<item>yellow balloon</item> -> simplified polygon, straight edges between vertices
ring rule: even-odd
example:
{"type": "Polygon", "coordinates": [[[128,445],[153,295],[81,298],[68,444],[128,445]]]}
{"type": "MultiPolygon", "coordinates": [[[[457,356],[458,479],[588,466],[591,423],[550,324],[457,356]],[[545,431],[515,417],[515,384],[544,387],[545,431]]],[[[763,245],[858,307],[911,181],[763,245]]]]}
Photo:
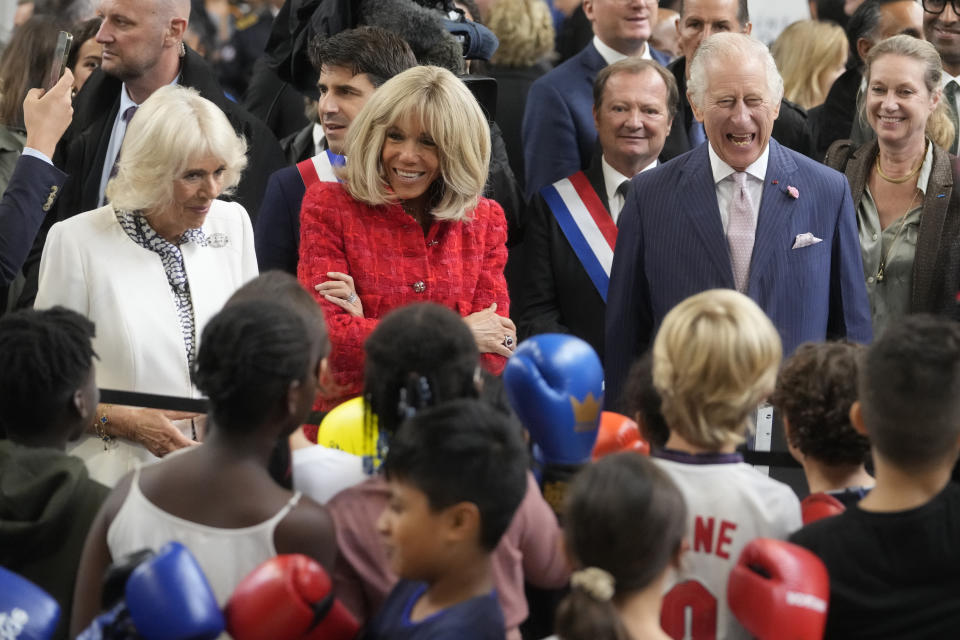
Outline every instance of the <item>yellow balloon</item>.
{"type": "Polygon", "coordinates": [[[337,406],[324,417],[319,426],[317,437],[317,444],[330,448],[337,449],[359,456],[376,456],[377,429],[376,418],[374,417],[372,427],[365,435],[364,420],[365,405],[362,397],[356,397],[337,406]]]}

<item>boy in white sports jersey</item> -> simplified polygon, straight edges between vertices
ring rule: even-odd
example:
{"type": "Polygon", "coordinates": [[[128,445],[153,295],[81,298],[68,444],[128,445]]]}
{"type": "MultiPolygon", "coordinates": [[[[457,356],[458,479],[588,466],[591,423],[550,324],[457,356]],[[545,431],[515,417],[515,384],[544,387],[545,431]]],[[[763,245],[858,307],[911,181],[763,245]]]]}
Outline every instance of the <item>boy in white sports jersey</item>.
{"type": "Polygon", "coordinates": [[[791,488],[764,475],[742,461],[735,449],[744,439],[757,406],[773,391],[781,355],[781,341],[772,323],[752,300],[731,289],[708,290],[685,300],[667,314],[655,340],[653,350],[653,380],[662,400],[662,412],[671,433],[665,447],[654,453],[658,463],[681,489],[688,506],[688,535],[691,546],[669,592],[663,600],[661,621],[664,630],[674,638],[710,639],[750,638],[731,613],[726,598],[727,578],[743,547],[755,537],[785,538],[801,526],[800,503],[791,488]]]}

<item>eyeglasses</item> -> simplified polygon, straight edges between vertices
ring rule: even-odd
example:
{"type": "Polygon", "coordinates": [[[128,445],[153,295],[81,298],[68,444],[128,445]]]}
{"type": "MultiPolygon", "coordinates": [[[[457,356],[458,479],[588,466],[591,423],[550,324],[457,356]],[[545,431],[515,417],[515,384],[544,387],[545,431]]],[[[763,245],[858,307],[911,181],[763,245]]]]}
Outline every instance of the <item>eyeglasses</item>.
{"type": "MultiPolygon", "coordinates": [[[[924,10],[929,13],[936,14],[941,14],[945,9],[947,5],[947,0],[922,0],[922,5],[924,10]]],[[[950,0],[953,11],[956,15],[960,16],[960,0],[950,0]]]]}

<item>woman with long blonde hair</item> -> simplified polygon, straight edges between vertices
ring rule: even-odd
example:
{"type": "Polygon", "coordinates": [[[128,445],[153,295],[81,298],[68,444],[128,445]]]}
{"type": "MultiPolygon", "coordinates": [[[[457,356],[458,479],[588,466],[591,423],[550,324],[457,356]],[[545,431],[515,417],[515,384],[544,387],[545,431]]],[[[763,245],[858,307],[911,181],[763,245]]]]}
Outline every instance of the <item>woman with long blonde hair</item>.
{"type": "Polygon", "coordinates": [[[780,35],[770,48],[784,81],[784,97],[805,109],[809,109],[823,103],[834,81],[844,72],[848,54],[848,41],[842,28],[833,23],[810,20],[802,20],[790,24],[780,35]]]}
{"type": "Polygon", "coordinates": [[[877,43],[867,55],[861,115],[876,133],[876,139],[855,149],[851,140],[836,141],[828,151],[824,162],[847,175],[857,213],[865,282],[871,305],[874,335],[879,335],[891,322],[908,313],[944,313],[954,309],[960,274],[946,265],[960,248],[960,205],[949,152],[954,130],[941,89],[941,58],[931,43],[903,34],[877,43]]]}

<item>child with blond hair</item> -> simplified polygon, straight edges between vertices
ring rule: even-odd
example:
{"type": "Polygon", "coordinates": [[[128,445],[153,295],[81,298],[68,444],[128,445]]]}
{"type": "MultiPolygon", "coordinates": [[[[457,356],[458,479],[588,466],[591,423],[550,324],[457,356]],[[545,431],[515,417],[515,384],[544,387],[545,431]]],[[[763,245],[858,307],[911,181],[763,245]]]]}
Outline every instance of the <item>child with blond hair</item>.
{"type": "Polygon", "coordinates": [[[731,613],[726,600],[727,579],[744,546],[756,537],[783,539],[801,526],[800,503],[791,488],[764,475],[745,463],[735,448],[744,441],[757,407],[773,392],[782,351],[780,338],[771,321],[751,299],[731,289],[708,290],[684,300],[666,315],[655,340],[653,350],[653,382],[662,399],[661,411],[671,432],[664,448],[654,452],[657,462],[680,488],[688,507],[687,530],[691,546],[662,605],[662,628],[673,637],[749,638],[731,613]]]}

